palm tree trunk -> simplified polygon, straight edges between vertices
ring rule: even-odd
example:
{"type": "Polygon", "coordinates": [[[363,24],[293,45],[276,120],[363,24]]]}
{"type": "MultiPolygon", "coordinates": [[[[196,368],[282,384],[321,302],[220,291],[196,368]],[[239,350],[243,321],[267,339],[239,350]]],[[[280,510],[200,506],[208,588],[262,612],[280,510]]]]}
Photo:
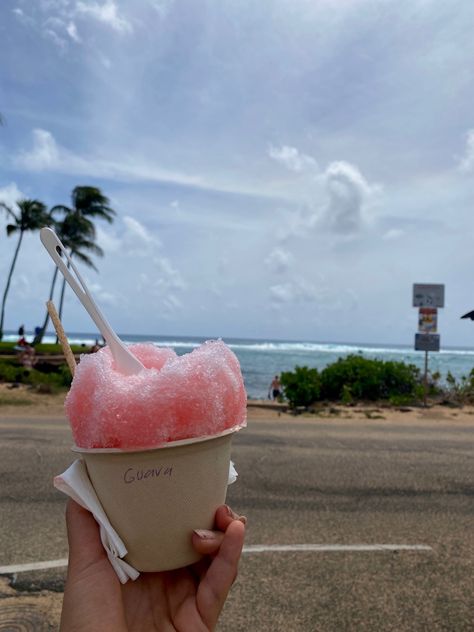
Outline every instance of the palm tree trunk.
{"type": "MultiPolygon", "coordinates": [[[[47,327],[49,320],[49,313],[46,309],[45,319],[42,326],[40,331],[35,337],[33,341],[33,345],[41,343],[47,327]]],[[[49,299],[51,301],[53,297],[57,275],[59,270],[56,265],[54,271],[50,290],[49,299]]]]}
{"type": "MultiPolygon", "coordinates": [[[[65,278],[63,278],[62,286],[61,290],[59,306],[59,311],[58,313],[60,321],[62,317],[64,298],[66,283],[66,282],[65,278]]],[[[67,268],[70,269],[71,266],[68,260],[67,264],[67,268]]],[[[72,258],[72,253],[73,255],[72,248],[69,254],[70,258],[72,258]]]]}
{"type": "Polygon", "coordinates": [[[24,231],[20,229],[20,233],[17,245],[11,265],[6,285],[3,296],[2,302],[0,322],[0,341],[3,337],[3,326],[4,322],[5,306],[8,293],[10,286],[11,280],[17,259],[20,248],[22,241],[24,231]]]}
{"type": "MultiPolygon", "coordinates": [[[[59,307],[59,311],[58,313],[60,320],[61,320],[63,309],[64,297],[66,284],[66,280],[64,279],[63,279],[60,297],[59,307]]],[[[70,267],[69,265],[68,263],[68,267],[70,267]]]]}

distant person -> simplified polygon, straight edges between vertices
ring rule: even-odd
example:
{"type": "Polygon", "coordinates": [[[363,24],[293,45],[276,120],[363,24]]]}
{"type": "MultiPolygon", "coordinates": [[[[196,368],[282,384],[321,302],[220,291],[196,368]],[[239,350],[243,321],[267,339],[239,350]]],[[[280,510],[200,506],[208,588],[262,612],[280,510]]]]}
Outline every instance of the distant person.
{"type": "Polygon", "coordinates": [[[20,361],[23,367],[29,371],[31,370],[36,362],[36,358],[35,349],[30,345],[27,342],[24,349],[20,354],[20,361]]]}
{"type": "Polygon", "coordinates": [[[18,334],[19,338],[16,344],[17,347],[22,348],[23,348],[28,344],[25,338],[24,334],[25,332],[24,325],[21,325],[18,330],[18,334]]]}
{"type": "Polygon", "coordinates": [[[270,385],[269,392],[269,398],[273,400],[274,401],[278,399],[280,397],[282,393],[282,389],[280,380],[278,375],[276,375],[273,379],[270,385]]]}

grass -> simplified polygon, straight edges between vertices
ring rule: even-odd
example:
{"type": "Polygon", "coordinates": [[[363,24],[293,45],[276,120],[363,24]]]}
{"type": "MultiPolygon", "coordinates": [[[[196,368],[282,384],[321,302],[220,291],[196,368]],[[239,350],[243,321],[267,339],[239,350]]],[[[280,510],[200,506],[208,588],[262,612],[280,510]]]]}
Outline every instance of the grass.
{"type": "Polygon", "coordinates": [[[0,407],[3,406],[26,406],[31,405],[34,403],[33,402],[27,399],[23,398],[12,398],[1,396],[0,397],[0,407]]]}
{"type": "MultiPolygon", "coordinates": [[[[60,344],[46,343],[42,343],[35,346],[36,353],[42,355],[62,355],[63,353],[62,348],[60,344]]],[[[15,347],[17,342],[10,342],[0,341],[0,354],[9,355],[14,355],[16,352],[15,347]]],[[[78,354],[83,353],[89,349],[80,345],[71,345],[72,353],[78,354]]]]}

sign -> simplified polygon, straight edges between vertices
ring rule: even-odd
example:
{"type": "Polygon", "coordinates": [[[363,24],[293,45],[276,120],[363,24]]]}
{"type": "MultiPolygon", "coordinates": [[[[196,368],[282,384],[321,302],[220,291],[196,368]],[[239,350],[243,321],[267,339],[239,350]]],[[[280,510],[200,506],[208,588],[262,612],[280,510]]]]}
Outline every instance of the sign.
{"type": "Polygon", "coordinates": [[[413,307],[425,307],[440,308],[444,307],[444,284],[413,284],[413,307]]]}
{"type": "Polygon", "coordinates": [[[437,333],[437,308],[420,307],[419,309],[418,328],[419,333],[437,333]]]}
{"type": "Polygon", "coordinates": [[[440,335],[432,333],[416,333],[415,336],[415,350],[422,351],[440,351],[440,335]]]}

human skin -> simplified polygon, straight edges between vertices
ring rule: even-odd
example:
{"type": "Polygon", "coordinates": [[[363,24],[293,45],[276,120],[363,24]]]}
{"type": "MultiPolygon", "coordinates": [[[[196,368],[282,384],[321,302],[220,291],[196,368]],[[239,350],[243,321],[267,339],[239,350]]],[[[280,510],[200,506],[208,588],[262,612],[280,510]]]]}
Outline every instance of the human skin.
{"type": "Polygon", "coordinates": [[[206,556],[194,565],[171,571],[152,573],[143,573],[134,581],[129,580],[124,586],[119,582],[100,541],[99,528],[91,513],[69,499],[66,514],[69,548],[69,562],[60,627],[61,632],[156,632],[208,632],[214,629],[228,593],[236,577],[244,539],[246,518],[238,517],[227,505],[219,506],[215,516],[215,531],[195,531],[192,536],[192,543],[196,551],[206,556]]]}

